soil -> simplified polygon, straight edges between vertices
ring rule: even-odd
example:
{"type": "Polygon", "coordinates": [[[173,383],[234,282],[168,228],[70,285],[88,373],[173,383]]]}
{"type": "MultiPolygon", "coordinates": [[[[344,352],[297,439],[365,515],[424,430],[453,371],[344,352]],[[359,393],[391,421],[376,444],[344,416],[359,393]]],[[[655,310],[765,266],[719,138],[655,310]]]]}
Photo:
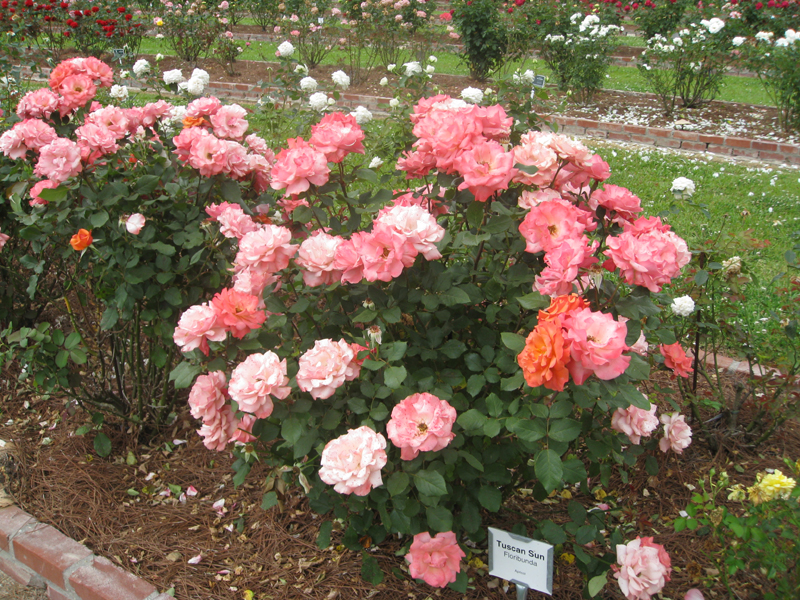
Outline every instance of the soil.
{"type": "MultiPolygon", "coordinates": [[[[389,600],[438,598],[487,600],[514,597],[514,586],[487,575],[488,556],[483,548],[474,548],[469,558],[469,590],[465,595],[449,589],[437,590],[409,579],[401,551],[403,540],[392,538],[366,551],[376,558],[385,573],[385,581],[376,587],[361,579],[361,555],[339,545],[340,533],[334,531],[331,545],[322,550],[315,545],[319,526],[326,519],[310,511],[300,489],[282,489],[280,505],[264,512],[260,507],[269,468],[257,463],[242,487],[233,487],[230,454],[205,450],[187,410],[182,413],[172,428],[156,441],[140,443],[133,431],[106,426],[104,430],[113,440],[113,453],[103,460],[93,452],[91,435],[77,436],[74,431],[89,420],[84,413],[66,409],[63,401],[16,394],[8,383],[0,439],[13,441],[15,462],[5,485],[22,508],[163,590],[173,589],[178,600],[245,598],[246,589],[255,593],[254,599],[303,599],[326,600],[376,597],[389,600]],[[199,492],[194,496],[177,496],[175,485],[185,492],[192,486],[199,492]],[[223,499],[223,508],[212,506],[223,499]]],[[[708,599],[725,595],[714,579],[714,541],[687,530],[674,534],[671,523],[687,505],[692,487],[713,467],[727,470],[735,482],[751,485],[757,472],[769,468],[783,468],[782,457],[800,457],[800,427],[789,421],[770,441],[756,450],[732,443],[713,454],[698,434],[683,455],[654,453],[660,465],[659,476],[649,477],[642,467],[642,456],[625,484],[615,475],[603,501],[611,505],[612,525],[628,525],[628,530],[642,536],[651,535],[668,549],[675,569],[663,595],[680,599],[691,586],[703,589],[708,599]]],[[[509,530],[516,524],[548,518],[558,523],[568,520],[566,510],[569,496],[591,509],[599,498],[568,492],[537,503],[522,488],[507,500],[500,513],[484,515],[486,525],[509,530]]],[[[560,600],[579,600],[584,577],[557,547],[553,596],[560,600]]],[[[763,599],[766,581],[751,574],[740,573],[733,583],[739,599],[763,599]]],[[[673,385],[665,372],[656,372],[647,391],[653,400],[667,407],[661,387],[673,385]]],[[[623,598],[613,580],[604,588],[604,598],[623,598]]],[[[546,598],[543,594],[531,592],[528,598],[546,598]]]]}
{"type": "MultiPolygon", "coordinates": [[[[800,133],[787,134],[780,130],[778,110],[774,107],[717,101],[713,101],[694,109],[678,108],[672,116],[666,117],[655,95],[602,89],[586,105],[579,105],[553,87],[546,88],[549,99],[542,102],[539,112],[543,115],[554,115],[646,126],[679,129],[717,135],[733,136],[800,144],[800,133]]],[[[201,59],[197,65],[209,72],[212,80],[256,85],[260,82],[268,82],[275,63],[252,61],[237,61],[234,65],[235,75],[228,74],[220,62],[210,59],[201,59]]],[[[397,83],[397,77],[381,69],[374,69],[364,81],[351,86],[346,93],[387,98],[397,83]],[[391,84],[384,88],[378,82],[386,76],[391,84]]],[[[478,82],[468,77],[439,74],[434,74],[431,83],[430,94],[442,92],[458,98],[465,87],[474,87],[482,89],[493,84],[478,82]]],[[[347,67],[342,65],[321,65],[311,69],[309,74],[319,82],[321,90],[333,88],[330,78],[331,72],[347,67]]],[[[194,66],[173,57],[167,57],[160,63],[163,70],[178,68],[189,73],[194,66]]]]}

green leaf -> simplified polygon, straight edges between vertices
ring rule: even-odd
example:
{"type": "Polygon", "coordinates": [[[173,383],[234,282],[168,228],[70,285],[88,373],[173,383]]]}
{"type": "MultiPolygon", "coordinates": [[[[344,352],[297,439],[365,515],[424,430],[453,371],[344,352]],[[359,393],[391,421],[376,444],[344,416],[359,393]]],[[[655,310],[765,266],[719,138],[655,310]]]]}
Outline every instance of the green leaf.
{"type": "Polygon", "coordinates": [[[396,367],[388,367],[384,372],[384,382],[386,386],[392,389],[397,389],[401,387],[407,376],[407,372],[404,366],[398,366],[396,367]]]}
{"type": "Polygon", "coordinates": [[[95,451],[100,457],[104,458],[110,455],[112,448],[111,442],[107,435],[99,431],[95,436],[93,444],[95,451]]]}
{"type": "Polygon", "coordinates": [[[115,307],[108,307],[104,312],[100,324],[100,328],[105,331],[111,329],[118,322],[119,318],[119,313],[115,307]]]}
{"type": "Polygon", "coordinates": [[[464,291],[458,288],[451,288],[443,292],[438,297],[440,302],[446,306],[451,306],[459,304],[469,304],[470,300],[469,295],[464,291]]]}
{"type": "Polygon", "coordinates": [[[502,503],[502,492],[496,488],[487,486],[482,486],[478,493],[478,498],[480,503],[483,507],[491,512],[496,512],[500,510],[502,503]]]}
{"type": "Polygon", "coordinates": [[[90,220],[91,223],[94,228],[98,228],[103,226],[108,221],[109,217],[108,213],[104,209],[98,212],[91,215],[90,220]]]}
{"type": "Polygon", "coordinates": [[[705,270],[699,270],[695,275],[694,280],[697,285],[703,285],[707,282],[709,277],[709,273],[705,270]]]}
{"type": "Polygon", "coordinates": [[[174,387],[177,389],[183,389],[189,387],[193,382],[196,376],[201,372],[201,368],[199,365],[195,365],[188,361],[183,361],[174,368],[170,373],[169,380],[174,382],[174,387]]]}
{"type": "Polygon", "coordinates": [[[64,348],[68,350],[74,349],[79,345],[81,341],[81,335],[77,332],[72,332],[67,337],[64,343],[64,348]]]}
{"type": "Polygon", "coordinates": [[[304,431],[304,427],[296,417],[291,417],[284,421],[281,427],[281,435],[290,445],[294,445],[300,438],[304,431]]]}
{"type": "Polygon", "coordinates": [[[164,243],[159,241],[157,241],[150,244],[150,248],[160,254],[167,256],[173,256],[176,251],[175,247],[164,243]]]}
{"type": "Polygon", "coordinates": [[[442,475],[437,471],[430,469],[425,470],[421,470],[414,474],[414,479],[415,487],[423,494],[429,496],[443,496],[447,494],[447,488],[446,483],[442,475]]]}
{"type": "Polygon", "coordinates": [[[526,340],[523,336],[508,332],[501,332],[501,340],[505,346],[517,354],[519,354],[524,349],[526,340]]]}
{"type": "Polygon", "coordinates": [[[650,365],[646,360],[634,352],[630,357],[631,359],[630,364],[624,373],[632,379],[638,381],[648,380],[650,376],[650,365]]]}
{"type": "Polygon", "coordinates": [[[511,391],[519,389],[522,385],[524,381],[524,377],[522,371],[520,370],[512,376],[508,378],[503,378],[501,381],[501,390],[506,391],[511,391]]]}
{"type": "Polygon", "coordinates": [[[462,594],[466,594],[468,589],[469,577],[466,569],[462,569],[456,576],[456,581],[449,583],[447,587],[452,589],[462,594]]]}
{"type": "Polygon", "coordinates": [[[499,417],[503,412],[505,407],[503,402],[496,394],[492,393],[486,397],[486,404],[488,412],[491,417],[499,417]]]}
{"type": "Polygon", "coordinates": [[[482,428],[487,419],[485,415],[476,409],[470,409],[456,417],[458,424],[463,428],[468,431],[474,430],[482,428]]]}
{"type": "Polygon", "coordinates": [[[485,203],[474,201],[468,207],[466,213],[467,221],[470,227],[475,228],[479,227],[482,222],[486,207],[485,203]]]}
{"type": "Polygon", "coordinates": [[[544,296],[537,292],[533,292],[526,295],[515,298],[516,301],[524,308],[528,310],[535,310],[545,308],[548,306],[550,301],[548,297],[544,296]]]}
{"type": "Polygon", "coordinates": [[[588,583],[588,592],[591,597],[596,597],[606,584],[607,582],[607,574],[603,573],[590,579],[588,583]]]}
{"type": "Polygon", "coordinates": [[[183,303],[181,291],[177,287],[173,287],[166,290],[164,297],[167,302],[173,306],[179,306],[183,303]]]}
{"type": "Polygon", "coordinates": [[[545,437],[546,433],[545,421],[538,419],[528,419],[510,418],[506,420],[506,428],[510,431],[515,434],[521,439],[528,442],[535,442],[545,437]]]}
{"type": "Polygon", "coordinates": [[[470,377],[467,383],[467,391],[470,395],[474,397],[478,395],[481,391],[486,383],[485,376],[476,374],[470,377]]]}
{"type": "Polygon", "coordinates": [[[378,315],[377,311],[370,309],[365,309],[363,310],[353,317],[352,322],[355,323],[367,323],[373,321],[378,315]]]}
{"type": "Polygon", "coordinates": [[[62,349],[57,353],[55,361],[57,368],[63,368],[66,366],[70,356],[70,352],[62,349]]]}
{"type": "Polygon", "coordinates": [[[355,171],[354,174],[358,178],[373,184],[374,185],[378,185],[378,178],[377,174],[373,170],[366,168],[360,168],[355,171]]]}
{"type": "Polygon", "coordinates": [[[76,348],[69,351],[70,357],[72,361],[76,364],[81,365],[87,363],[87,355],[82,349],[76,348]]]}
{"type": "Polygon", "coordinates": [[[550,520],[544,520],[542,523],[540,528],[543,536],[549,543],[554,545],[563,544],[566,540],[566,535],[561,526],[557,525],[550,520]]]}
{"type": "Polygon", "coordinates": [[[376,586],[380,584],[384,579],[384,575],[376,559],[366,552],[362,552],[362,563],[361,574],[363,579],[376,586]]]}
{"type": "Polygon", "coordinates": [[[408,346],[407,342],[401,341],[382,344],[380,348],[381,356],[388,362],[392,362],[400,360],[404,357],[408,346]]]}
{"type": "Polygon", "coordinates": [[[426,514],[428,525],[433,529],[440,532],[448,531],[452,530],[453,522],[453,516],[450,510],[442,506],[438,506],[436,507],[428,507],[426,510],[426,514]]]}
{"type": "MultiPolygon", "coordinates": [[[[332,521],[326,521],[320,526],[316,542],[317,547],[323,550],[330,546],[331,540],[331,534],[333,525],[332,521]]],[[[273,494],[275,492],[269,492],[273,494]]]]}
{"type": "Polygon", "coordinates": [[[451,359],[455,359],[462,355],[467,350],[467,346],[459,340],[454,339],[450,339],[438,349],[440,352],[451,359]]]}
{"type": "Polygon", "coordinates": [[[547,436],[551,439],[560,442],[569,442],[574,440],[580,435],[581,429],[581,423],[576,420],[568,418],[552,420],[551,419],[547,436]]]}
{"type": "Polygon", "coordinates": [[[563,470],[560,456],[554,450],[546,449],[539,452],[536,457],[534,466],[536,476],[547,492],[551,492],[562,483],[563,470]]]}
{"type": "Polygon", "coordinates": [[[470,453],[466,451],[462,450],[457,453],[471,466],[477,470],[483,473],[484,468],[481,462],[470,453]]]}
{"type": "Polygon", "coordinates": [[[409,477],[405,472],[399,471],[395,471],[389,478],[386,485],[390,495],[395,496],[405,491],[409,484],[409,477]]]}

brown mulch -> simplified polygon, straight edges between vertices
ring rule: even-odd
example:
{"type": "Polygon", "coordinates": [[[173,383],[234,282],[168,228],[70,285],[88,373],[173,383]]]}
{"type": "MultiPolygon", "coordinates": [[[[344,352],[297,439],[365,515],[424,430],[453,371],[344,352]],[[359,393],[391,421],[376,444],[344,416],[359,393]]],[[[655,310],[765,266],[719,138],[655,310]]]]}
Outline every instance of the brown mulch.
{"type": "MultiPolygon", "coordinates": [[[[384,582],[376,587],[360,578],[361,556],[339,545],[336,531],[330,547],[320,551],[315,542],[323,517],[311,513],[299,490],[286,488],[281,505],[266,511],[259,508],[270,469],[262,464],[255,465],[244,485],[236,489],[232,482],[231,455],[205,450],[187,413],[159,441],[140,446],[132,432],[105,427],[113,442],[112,456],[102,460],[93,452],[91,435],[74,436],[75,429],[89,420],[81,411],[71,415],[60,401],[7,395],[4,404],[5,425],[0,426],[0,440],[14,440],[16,465],[6,484],[22,508],[163,590],[173,588],[179,600],[243,599],[246,589],[255,592],[255,599],[409,598],[484,599],[513,597],[515,588],[488,576],[486,550],[474,548],[469,569],[470,584],[467,594],[420,585],[409,578],[401,556],[396,556],[404,540],[390,538],[370,551],[385,572],[384,582]],[[197,489],[199,494],[179,500],[168,485],[197,489]],[[196,566],[186,562],[199,554],[203,556],[196,566]],[[224,512],[211,506],[224,498],[224,512]]],[[[782,467],[781,457],[800,457],[800,427],[790,422],[768,443],[756,450],[731,446],[712,454],[699,435],[683,456],[656,454],[662,469],[656,478],[645,474],[642,456],[625,484],[615,472],[604,501],[612,505],[611,526],[622,525],[629,535],[652,535],[669,550],[676,569],[663,594],[676,599],[696,585],[715,595],[713,571],[709,556],[715,551],[714,542],[688,530],[673,534],[671,523],[686,506],[695,484],[713,467],[727,470],[734,481],[750,485],[759,470],[782,467]]],[[[549,518],[556,522],[567,521],[566,510],[572,492],[538,503],[521,491],[508,500],[499,514],[487,515],[486,524],[508,530],[516,523],[549,518]]],[[[554,598],[566,600],[580,599],[584,576],[556,547],[554,598]]],[[[740,598],[762,598],[761,581],[741,573],[735,583],[740,598]]],[[[604,589],[605,598],[622,598],[613,580],[604,589]]],[[[576,494],[574,498],[590,509],[599,498],[576,494]]],[[[665,374],[657,373],[654,378],[662,387],[670,383],[665,374]]],[[[650,396],[665,404],[651,388],[650,396]]],[[[547,597],[531,591],[530,598],[547,597]]]]}
{"type": "MultiPolygon", "coordinates": [[[[612,90],[600,90],[587,105],[576,104],[552,87],[547,86],[549,99],[541,103],[539,113],[554,115],[668,128],[677,128],[710,134],[796,142],[797,138],[780,132],[778,111],[774,107],[715,101],[694,109],[678,109],[672,117],[664,116],[655,95],[612,90]]],[[[221,63],[212,59],[201,59],[197,65],[209,72],[212,81],[222,81],[255,85],[261,82],[268,83],[277,64],[257,61],[238,61],[234,64],[235,74],[229,75],[221,63]]],[[[378,67],[370,73],[366,80],[350,87],[346,93],[382,97],[388,96],[399,78],[378,67]],[[389,78],[390,86],[384,88],[378,83],[383,76],[389,78]]],[[[493,83],[481,83],[464,76],[433,74],[429,94],[445,93],[458,98],[465,87],[474,87],[484,89],[493,83]]],[[[317,79],[322,89],[332,91],[331,72],[346,68],[345,64],[334,65],[322,65],[310,70],[309,75],[317,79]]],[[[173,57],[167,57],[159,64],[163,70],[179,68],[189,74],[194,66],[173,57]]]]}

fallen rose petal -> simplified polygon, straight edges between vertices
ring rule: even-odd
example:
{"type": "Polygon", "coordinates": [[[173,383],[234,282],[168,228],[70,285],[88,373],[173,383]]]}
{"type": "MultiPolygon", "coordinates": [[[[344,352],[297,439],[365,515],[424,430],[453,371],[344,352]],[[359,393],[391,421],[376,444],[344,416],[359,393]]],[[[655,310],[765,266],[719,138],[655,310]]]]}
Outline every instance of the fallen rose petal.
{"type": "Polygon", "coordinates": [[[186,493],[187,496],[195,496],[198,494],[198,490],[193,486],[190,485],[187,490],[186,493]]]}
{"type": "Polygon", "coordinates": [[[193,557],[187,561],[188,563],[193,565],[197,564],[201,561],[203,557],[202,554],[198,554],[197,556],[193,557]]]}

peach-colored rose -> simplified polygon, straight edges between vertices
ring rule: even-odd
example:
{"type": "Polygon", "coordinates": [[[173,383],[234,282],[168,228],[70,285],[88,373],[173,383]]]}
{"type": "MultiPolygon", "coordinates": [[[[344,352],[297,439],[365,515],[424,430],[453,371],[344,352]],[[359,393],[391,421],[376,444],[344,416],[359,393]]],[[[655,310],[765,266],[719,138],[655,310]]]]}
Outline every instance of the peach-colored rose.
{"type": "Polygon", "coordinates": [[[558,296],[571,293],[574,285],[578,279],[579,269],[587,269],[598,261],[593,255],[600,243],[595,240],[590,246],[588,238],[584,235],[580,238],[567,238],[556,248],[546,253],[544,259],[546,266],[544,270],[535,278],[534,289],[547,296],[558,296]]]}
{"type": "Polygon", "coordinates": [[[426,210],[419,205],[407,206],[392,205],[380,211],[375,221],[388,226],[406,238],[406,242],[413,250],[413,254],[422,253],[426,260],[435,260],[441,258],[441,254],[435,244],[443,239],[445,232],[444,228],[437,223],[435,218],[426,210]]]}
{"type": "Polygon", "coordinates": [[[312,125],[312,133],[309,143],[325,155],[328,162],[341,163],[349,153],[359,153],[363,154],[365,150],[362,143],[366,136],[354,117],[340,112],[325,114],[318,124],[312,125]]]}
{"type": "Polygon", "coordinates": [[[81,251],[86,249],[92,244],[93,240],[91,233],[91,231],[84,229],[80,229],[70,240],[70,244],[75,251],[81,251]]]}
{"type": "Polygon", "coordinates": [[[203,426],[198,430],[198,434],[205,439],[203,442],[208,449],[220,451],[224,451],[227,445],[236,433],[238,423],[232,410],[229,405],[225,405],[208,420],[204,421],[203,426]]]}
{"type": "Polygon", "coordinates": [[[670,231],[661,231],[655,229],[636,235],[630,229],[617,236],[609,236],[606,241],[608,247],[605,253],[617,266],[628,284],[646,287],[652,292],[659,292],[662,286],[678,275],[682,267],[689,262],[691,256],[685,241],[670,231]]]}
{"type": "Polygon", "coordinates": [[[344,240],[338,236],[332,236],[319,230],[301,243],[295,263],[303,269],[302,273],[305,284],[309,286],[329,285],[340,281],[342,272],[334,267],[334,262],[337,248],[344,240]]]}
{"type": "Polygon", "coordinates": [[[291,239],[291,232],[288,228],[269,224],[261,227],[244,235],[240,240],[239,249],[234,261],[234,266],[237,271],[247,267],[251,267],[267,273],[275,273],[286,268],[297,250],[298,245],[288,243],[291,239]]]}
{"type": "Polygon", "coordinates": [[[469,189],[473,194],[476,201],[484,202],[490,198],[495,192],[507,189],[511,180],[518,172],[514,165],[514,153],[504,151],[502,146],[498,142],[479,139],[474,142],[470,148],[463,151],[453,160],[453,168],[464,176],[464,181],[459,185],[458,190],[469,189]]]}
{"type": "Polygon", "coordinates": [[[46,88],[42,88],[27,93],[19,103],[16,110],[18,116],[22,119],[49,119],[50,115],[58,108],[58,96],[50,90],[46,88]]]}
{"type": "Polygon", "coordinates": [[[669,414],[663,414],[660,418],[661,422],[664,426],[664,436],[659,443],[659,447],[662,452],[668,452],[670,449],[680,454],[691,444],[692,438],[692,431],[689,425],[685,421],[685,416],[676,412],[669,414]]]}
{"type": "Polygon", "coordinates": [[[687,378],[693,372],[692,363],[692,359],[688,357],[679,342],[668,345],[660,344],[659,349],[664,358],[664,362],[665,366],[673,370],[676,375],[687,378]]]}
{"type": "Polygon", "coordinates": [[[254,295],[226,288],[214,296],[210,303],[216,314],[219,323],[237,339],[242,339],[252,330],[259,328],[266,319],[266,312],[260,308],[262,304],[259,298],[254,295]]]}
{"type": "Polygon", "coordinates": [[[343,339],[336,342],[330,339],[316,340],[314,347],[305,352],[298,360],[299,368],[296,378],[299,388],[303,391],[309,392],[314,399],[329,399],[342,384],[347,380],[348,367],[355,357],[355,353],[349,344],[343,339]]]}
{"type": "Polygon", "coordinates": [[[358,250],[360,252],[363,265],[363,275],[366,280],[372,282],[378,280],[387,282],[399,276],[403,269],[412,265],[416,255],[416,250],[406,244],[406,238],[394,229],[383,223],[376,223],[372,231],[365,236],[358,238],[360,243],[358,250]]]}
{"type": "Polygon", "coordinates": [[[437,451],[446,447],[456,436],[451,430],[457,416],[456,411],[448,402],[428,393],[418,393],[407,397],[393,408],[390,421],[386,425],[387,435],[396,447],[401,448],[401,460],[413,460],[422,451],[437,451]]]}
{"type": "Polygon", "coordinates": [[[618,567],[614,564],[614,577],[618,579],[620,588],[627,600],[650,600],[652,596],[660,592],[670,579],[671,561],[663,546],[653,543],[653,537],[637,538],[626,545],[616,545],[618,567]]]}
{"type": "Polygon", "coordinates": [[[641,200],[626,188],[610,184],[606,184],[602,189],[596,189],[589,199],[589,206],[593,211],[602,206],[610,213],[614,213],[614,222],[632,221],[636,218],[636,214],[642,212],[641,200]]]}
{"type": "Polygon", "coordinates": [[[617,322],[610,314],[592,311],[588,307],[579,311],[573,311],[563,322],[566,333],[565,338],[571,342],[570,350],[572,359],[568,367],[573,378],[579,386],[592,374],[603,380],[610,380],[619,376],[628,368],[631,358],[622,354],[628,349],[625,343],[627,328],[624,323],[617,322]]]}
{"type": "Polygon", "coordinates": [[[213,127],[214,133],[217,137],[232,140],[241,140],[249,125],[246,119],[247,110],[237,104],[223,105],[210,117],[210,121],[213,127]]]}
{"type": "Polygon", "coordinates": [[[540,321],[527,338],[525,347],[517,358],[528,386],[535,387],[543,386],[554,391],[562,391],[569,379],[569,371],[567,366],[570,361],[570,342],[564,338],[560,320],[540,321]]]}
{"type": "Polygon", "coordinates": [[[548,252],[555,249],[565,240],[581,238],[585,230],[585,225],[579,221],[580,210],[570,203],[560,198],[553,200],[545,200],[532,208],[519,226],[519,230],[526,241],[526,251],[531,253],[548,252]]]}
{"type": "Polygon", "coordinates": [[[182,314],[173,335],[173,339],[181,348],[181,352],[187,352],[199,348],[207,357],[209,353],[208,341],[220,342],[225,340],[227,333],[223,324],[218,320],[217,313],[209,304],[205,304],[192,306],[182,314]]]}
{"type": "Polygon", "coordinates": [[[405,558],[409,564],[409,574],[416,579],[422,579],[431,586],[443,588],[448,584],[456,581],[457,575],[461,570],[461,559],[466,556],[463,550],[459,547],[455,534],[451,531],[438,533],[433,539],[427,531],[414,535],[414,540],[405,558]]]}
{"type": "Polygon", "coordinates": [[[330,171],[325,154],[311,146],[301,138],[287,139],[288,148],[282,149],[277,156],[271,171],[271,187],[276,190],[285,189],[286,194],[299,194],[308,190],[311,184],[320,185],[327,183],[330,171]]]}
{"type": "Polygon", "coordinates": [[[39,159],[34,170],[35,174],[59,184],[80,173],[82,169],[80,149],[76,143],[64,138],[58,138],[42,148],[39,159]]]}
{"type": "Polygon", "coordinates": [[[612,414],[611,425],[613,429],[627,435],[632,444],[639,445],[642,436],[649,437],[653,431],[657,428],[659,420],[656,416],[656,405],[651,405],[650,409],[646,410],[632,406],[625,409],[619,408],[612,414]]]}
{"type": "Polygon", "coordinates": [[[257,418],[266,418],[273,412],[273,397],[284,400],[290,392],[286,361],[281,359],[274,353],[270,351],[263,354],[253,354],[249,356],[233,370],[230,380],[228,391],[232,399],[236,401],[240,410],[254,414],[257,418]]]}
{"type": "Polygon", "coordinates": [[[576,294],[570,294],[551,298],[549,307],[545,310],[540,310],[538,314],[538,319],[539,323],[546,321],[556,320],[560,323],[562,319],[574,311],[589,308],[589,302],[582,297],[576,294]]]}
{"type": "Polygon", "coordinates": [[[520,170],[514,177],[512,181],[526,185],[547,186],[552,182],[558,168],[559,162],[556,153],[548,147],[534,142],[529,143],[514,147],[513,152],[515,163],[533,167],[537,169],[533,175],[520,170]]]}
{"type": "Polygon", "coordinates": [[[194,418],[206,421],[212,420],[225,404],[227,397],[226,375],[221,371],[216,371],[198,376],[190,392],[188,400],[191,414],[194,418]]]}
{"type": "Polygon", "coordinates": [[[381,470],[387,461],[385,450],[386,446],[385,438],[368,427],[363,426],[356,429],[350,429],[348,433],[328,442],[323,450],[319,475],[322,481],[333,486],[335,490],[342,494],[354,493],[358,496],[366,496],[372,488],[382,485],[381,470]]]}
{"type": "Polygon", "coordinates": [[[483,136],[489,139],[503,143],[508,141],[513,123],[513,118],[508,116],[502,106],[497,104],[490,106],[475,106],[471,107],[470,112],[476,120],[480,122],[483,136]]]}
{"type": "Polygon", "coordinates": [[[81,74],[67,76],[61,83],[58,90],[61,96],[59,99],[59,111],[62,117],[66,115],[73,110],[83,107],[96,95],[97,89],[93,82],[87,75],[81,74]]]}

